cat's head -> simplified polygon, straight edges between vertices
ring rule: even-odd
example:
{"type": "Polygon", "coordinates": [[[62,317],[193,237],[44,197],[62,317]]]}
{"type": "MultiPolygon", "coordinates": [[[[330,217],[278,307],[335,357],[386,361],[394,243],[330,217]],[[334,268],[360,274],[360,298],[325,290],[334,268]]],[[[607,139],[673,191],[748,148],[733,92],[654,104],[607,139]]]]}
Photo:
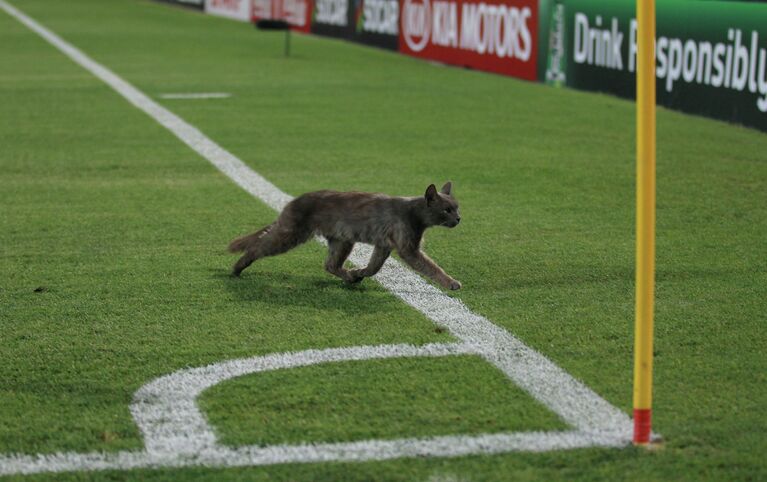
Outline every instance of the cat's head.
{"type": "Polygon", "coordinates": [[[440,225],[452,228],[458,225],[461,220],[458,203],[452,195],[452,184],[449,180],[438,193],[434,184],[429,185],[426,191],[425,196],[427,207],[427,218],[430,225],[440,225]]]}

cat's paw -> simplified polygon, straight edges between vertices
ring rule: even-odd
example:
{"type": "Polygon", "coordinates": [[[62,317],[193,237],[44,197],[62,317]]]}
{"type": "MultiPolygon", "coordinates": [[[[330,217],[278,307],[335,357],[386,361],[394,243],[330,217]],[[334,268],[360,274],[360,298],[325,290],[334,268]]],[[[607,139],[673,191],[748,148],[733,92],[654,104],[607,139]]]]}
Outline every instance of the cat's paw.
{"type": "Polygon", "coordinates": [[[461,289],[462,285],[459,281],[455,280],[451,280],[453,281],[450,281],[449,286],[448,286],[450,290],[457,290],[461,289]]]}

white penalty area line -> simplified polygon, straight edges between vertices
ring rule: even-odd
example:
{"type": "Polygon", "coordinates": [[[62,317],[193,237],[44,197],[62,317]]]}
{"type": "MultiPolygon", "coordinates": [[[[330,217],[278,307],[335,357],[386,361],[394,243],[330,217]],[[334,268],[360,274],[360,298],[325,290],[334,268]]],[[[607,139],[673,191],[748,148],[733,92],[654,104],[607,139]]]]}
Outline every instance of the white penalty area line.
{"type": "Polygon", "coordinates": [[[232,97],[230,93],[218,92],[211,92],[209,93],[164,93],[159,95],[160,98],[167,99],[190,99],[194,100],[203,99],[216,99],[232,97]]]}
{"type": "Polygon", "coordinates": [[[261,466],[290,463],[346,462],[382,461],[400,458],[429,457],[457,457],[471,455],[489,455],[513,452],[539,452],[599,447],[606,448],[619,448],[625,446],[625,441],[578,431],[557,432],[528,432],[489,434],[466,436],[457,435],[426,438],[412,438],[392,440],[375,440],[330,444],[275,445],[267,447],[247,446],[234,448],[218,447],[190,456],[139,451],[123,451],[115,453],[58,453],[47,455],[36,455],[0,456],[0,475],[29,474],[48,472],[59,472],[105,470],[122,470],[200,466],[205,467],[228,467],[261,466]]]}
{"type": "Polygon", "coordinates": [[[140,451],[123,451],[115,453],[62,453],[43,455],[0,455],[0,475],[87,470],[127,470],[139,468],[182,467],[190,466],[228,467],[293,463],[335,462],[355,462],[412,457],[454,457],[468,455],[505,453],[514,451],[537,452],[593,447],[621,447],[626,445],[625,439],[611,435],[573,430],[568,431],[528,432],[440,436],[424,438],[405,438],[390,440],[367,440],[338,443],[228,447],[219,444],[213,431],[196,405],[196,397],[207,389],[223,381],[247,374],[326,363],[398,358],[435,357],[481,354],[478,347],[460,343],[417,345],[385,345],[338,348],[266,355],[227,361],[203,367],[187,369],[156,379],[138,390],[131,406],[131,411],[145,438],[145,449],[140,451]]]}
{"type": "MultiPolygon", "coordinates": [[[[179,371],[148,383],[136,393],[130,409],[146,443],[145,450],[113,453],[63,453],[48,455],[0,455],[0,474],[53,471],[197,465],[214,466],[241,466],[293,462],[381,460],[398,457],[425,456],[452,456],[521,450],[535,451],[598,446],[621,447],[631,443],[632,425],[629,417],[541,354],[523,343],[509,332],[470,310],[459,300],[446,295],[395,260],[390,258],[375,279],[391,292],[456,337],[459,343],[418,347],[402,345],[315,350],[223,362],[204,367],[179,371]],[[213,431],[196,405],[196,398],[202,390],[229,378],[262,371],[321,363],[407,356],[447,356],[456,354],[477,355],[490,362],[539,402],[554,412],[574,430],[563,432],[535,432],[437,437],[428,439],[375,440],[333,444],[230,448],[219,445],[213,431]]],[[[281,210],[292,198],[187,122],[163,107],[132,85],[5,1],[0,0],[0,7],[162,125],[246,191],[276,210],[281,210]]],[[[373,249],[365,245],[357,245],[350,259],[357,266],[365,266],[373,249]]]]}

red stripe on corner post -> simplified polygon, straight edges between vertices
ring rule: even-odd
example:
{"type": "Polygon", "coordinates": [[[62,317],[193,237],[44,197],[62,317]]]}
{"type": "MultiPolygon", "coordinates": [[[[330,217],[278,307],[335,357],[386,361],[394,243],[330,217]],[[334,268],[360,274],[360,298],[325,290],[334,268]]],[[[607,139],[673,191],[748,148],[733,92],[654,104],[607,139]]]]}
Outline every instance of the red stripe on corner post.
{"type": "Polygon", "coordinates": [[[647,444],[650,442],[652,409],[634,409],[634,437],[633,442],[636,444],[647,444]]]}

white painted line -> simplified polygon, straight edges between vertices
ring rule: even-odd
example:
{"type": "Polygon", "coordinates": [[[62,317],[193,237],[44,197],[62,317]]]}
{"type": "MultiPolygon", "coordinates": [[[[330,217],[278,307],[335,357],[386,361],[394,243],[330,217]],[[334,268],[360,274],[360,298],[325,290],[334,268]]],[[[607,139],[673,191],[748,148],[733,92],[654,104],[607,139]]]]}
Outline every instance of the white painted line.
{"type": "Polygon", "coordinates": [[[228,466],[243,465],[270,465],[280,463],[304,463],[337,461],[356,462],[375,460],[386,460],[407,457],[455,457],[469,455],[506,453],[507,452],[540,452],[552,450],[563,450],[590,447],[608,447],[617,448],[626,446],[625,439],[597,435],[575,431],[563,432],[526,432],[472,435],[457,435],[436,437],[387,440],[371,440],[346,443],[259,447],[250,446],[233,449],[220,453],[224,458],[219,460],[228,466]]]}
{"type": "Polygon", "coordinates": [[[278,210],[290,201],[291,197],[277,188],[230,153],[205,136],[200,131],[152,100],[146,95],[105,67],[88,57],[84,53],[3,0],[0,0],[0,8],[46,40],[72,60],[114,89],[117,93],[165,127],[191,148],[213,164],[235,181],[238,185],[251,194],[260,198],[271,207],[278,210]]]}
{"type": "MultiPolygon", "coordinates": [[[[626,436],[630,438],[633,428],[631,421],[627,415],[607,402],[582,383],[573,378],[544,356],[526,345],[507,331],[468,309],[460,300],[448,296],[437,288],[425,282],[417,274],[390,258],[375,278],[387,289],[439,325],[445,327],[450,333],[463,342],[477,347],[482,356],[501,370],[518,385],[540,402],[556,413],[566,422],[582,431],[626,436]]],[[[353,252],[350,258],[354,264],[364,266],[372,251],[371,246],[359,245],[353,252]]]]}
{"type": "Polygon", "coordinates": [[[185,369],[157,379],[141,388],[135,395],[131,411],[145,438],[146,449],[142,451],[124,451],[113,453],[62,453],[47,455],[0,455],[0,475],[92,470],[201,466],[227,467],[337,461],[354,462],[411,457],[453,457],[475,454],[490,454],[517,451],[535,452],[593,447],[621,447],[626,445],[625,437],[576,431],[528,432],[444,436],[387,440],[368,440],[353,442],[288,445],[229,447],[218,444],[215,434],[196,405],[196,398],[205,390],[223,381],[248,374],[333,362],[406,357],[434,357],[476,354],[477,347],[459,343],[449,344],[364,346],[275,354],[228,361],[199,368],[185,369]]]}
{"type": "Polygon", "coordinates": [[[620,448],[626,445],[625,439],[573,431],[558,432],[527,432],[471,435],[467,436],[460,435],[389,440],[373,440],[328,444],[276,445],[266,447],[252,446],[233,448],[218,446],[191,456],[162,454],[153,454],[143,451],[123,451],[115,453],[59,453],[47,455],[0,455],[0,476],[7,475],[78,471],[111,470],[125,470],[148,468],[203,466],[208,467],[228,467],[269,465],[289,463],[342,462],[361,462],[373,460],[386,460],[408,457],[448,457],[515,452],[539,452],[593,447],[620,448]]]}
{"type": "Polygon", "coordinates": [[[34,455],[10,454],[0,455],[0,476],[23,474],[31,474],[49,472],[90,471],[116,469],[126,470],[139,468],[160,467],[145,451],[122,451],[115,453],[100,453],[96,452],[84,453],[76,453],[72,452],[34,455]]]}
{"type": "Polygon", "coordinates": [[[231,93],[215,92],[208,93],[168,93],[160,94],[159,97],[165,99],[213,99],[226,98],[231,97],[231,93]]]}
{"type": "Polygon", "coordinates": [[[203,367],[182,370],[156,379],[140,388],[136,393],[130,408],[134,419],[142,432],[147,452],[155,454],[185,454],[192,455],[217,447],[216,436],[202,413],[198,409],[196,399],[205,390],[219,383],[243,375],[281,369],[286,369],[322,363],[406,357],[436,357],[463,354],[476,354],[475,348],[464,344],[429,344],[419,347],[411,345],[387,345],[338,348],[319,350],[309,350],[293,353],[281,353],[227,361],[203,367]]]}
{"type": "MultiPolygon", "coordinates": [[[[132,412],[146,439],[147,451],[110,454],[0,455],[0,474],[46,471],[193,465],[252,465],[287,462],[307,462],[323,460],[374,460],[417,455],[447,456],[520,450],[546,450],[593,446],[624,446],[630,443],[632,426],[628,416],[505,330],[471,311],[459,300],[449,297],[394,260],[390,258],[375,279],[401,299],[453,334],[461,343],[407,348],[403,345],[320,350],[295,354],[279,354],[249,359],[250,368],[264,367],[265,360],[304,360],[305,365],[327,361],[324,357],[347,359],[387,358],[393,356],[442,356],[455,353],[476,353],[493,364],[540,402],[577,430],[562,432],[480,435],[316,445],[226,448],[216,444],[215,435],[196,406],[196,395],[212,380],[224,380],[221,374],[198,378],[189,386],[172,386],[172,380],[185,380],[184,374],[207,374],[211,367],[178,372],[151,382],[137,392],[132,412]],[[179,414],[179,419],[165,423],[151,414],[155,407],[170,407],[179,414]],[[434,355],[424,355],[425,350],[436,350],[434,355]],[[164,383],[171,383],[171,388],[166,390],[164,383]]],[[[248,192],[279,211],[292,198],[182,119],[161,106],[127,82],[4,1],[0,0],[0,7],[111,87],[136,107],[144,111],[248,192]]],[[[372,251],[370,247],[360,245],[352,252],[351,261],[358,266],[364,266],[372,251]]],[[[230,368],[238,364],[234,361],[211,366],[224,368],[224,373],[244,373],[230,368]]]]}
{"type": "Polygon", "coordinates": [[[154,380],[137,391],[130,409],[145,438],[147,448],[142,451],[124,451],[113,453],[62,453],[43,455],[0,455],[0,475],[25,474],[68,471],[198,466],[225,467],[335,461],[355,462],[411,457],[453,457],[476,454],[490,454],[518,451],[535,452],[593,447],[621,447],[627,445],[624,437],[575,431],[529,432],[445,436],[316,444],[228,447],[218,444],[215,434],[196,405],[196,398],[205,390],[223,381],[248,374],[331,362],[408,357],[434,357],[476,354],[477,346],[458,343],[420,345],[388,345],[353,347],[275,354],[227,361],[199,368],[185,369],[154,380]]]}

